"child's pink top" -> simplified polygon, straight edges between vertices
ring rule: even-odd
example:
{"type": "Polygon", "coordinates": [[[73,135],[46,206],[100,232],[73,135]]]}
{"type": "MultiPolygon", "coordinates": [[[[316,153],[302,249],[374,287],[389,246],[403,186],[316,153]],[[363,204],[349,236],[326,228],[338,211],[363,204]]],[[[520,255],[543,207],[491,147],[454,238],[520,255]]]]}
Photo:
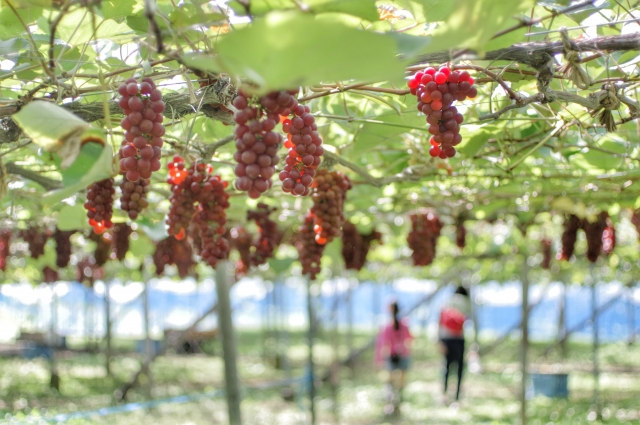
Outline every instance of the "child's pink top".
{"type": "Polygon", "coordinates": [[[404,357],[410,356],[410,345],[413,337],[405,320],[400,320],[399,325],[399,329],[395,330],[393,323],[388,324],[381,329],[376,340],[375,355],[374,361],[379,365],[386,358],[393,354],[397,354],[404,357]]]}

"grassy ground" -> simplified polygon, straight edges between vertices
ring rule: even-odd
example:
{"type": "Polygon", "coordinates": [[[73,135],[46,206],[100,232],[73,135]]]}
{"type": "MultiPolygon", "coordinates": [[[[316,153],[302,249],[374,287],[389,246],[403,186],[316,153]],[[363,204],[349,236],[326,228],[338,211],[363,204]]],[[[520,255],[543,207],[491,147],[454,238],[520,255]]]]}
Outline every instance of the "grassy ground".
{"type": "MultiPolygon", "coordinates": [[[[227,420],[225,400],[217,391],[224,386],[220,346],[217,341],[204,346],[206,353],[191,355],[166,354],[157,358],[151,365],[151,382],[144,376],[141,385],[128,392],[127,403],[146,403],[150,400],[160,400],[148,405],[117,403],[114,396],[140,367],[142,356],[126,351],[113,358],[111,376],[105,375],[104,358],[101,354],[63,352],[57,360],[61,382],[60,392],[49,389],[48,362],[44,359],[0,358],[0,423],[17,424],[55,423],[65,419],[67,424],[174,425],[226,424],[227,420]],[[63,418],[54,415],[76,412],[91,412],[109,406],[128,411],[113,413],[105,410],[81,417],[63,418]],[[199,398],[190,401],[170,399],[185,394],[200,394],[199,398]]],[[[384,398],[383,373],[373,367],[371,350],[364,353],[352,368],[344,368],[319,388],[315,404],[318,424],[379,424],[388,423],[411,424],[518,424],[519,412],[518,391],[520,378],[517,342],[506,342],[481,359],[482,371],[465,374],[462,399],[457,407],[443,404],[441,394],[441,363],[436,345],[425,337],[418,337],[414,347],[414,355],[399,417],[386,417],[383,413],[384,398]]],[[[619,424],[640,423],[640,378],[640,347],[615,344],[602,346],[599,355],[601,370],[599,389],[601,420],[593,414],[594,381],[591,372],[591,350],[588,344],[572,343],[566,360],[554,352],[547,358],[541,357],[545,344],[534,344],[529,354],[532,370],[560,371],[569,373],[569,399],[552,399],[538,396],[528,400],[529,424],[619,424]]],[[[261,333],[245,332],[239,335],[238,366],[245,392],[242,404],[243,424],[309,424],[308,403],[301,381],[285,387],[267,387],[268,383],[304,376],[307,353],[304,334],[290,334],[279,343],[261,333]],[[286,357],[277,355],[275,347],[280,347],[286,357]]],[[[317,339],[314,355],[317,362],[316,376],[324,375],[336,357],[336,350],[343,358],[348,351],[345,338],[326,332],[317,339]]],[[[354,347],[366,343],[371,335],[355,335],[354,347]]],[[[133,344],[124,341],[117,344],[120,349],[132,348],[133,344]]]]}

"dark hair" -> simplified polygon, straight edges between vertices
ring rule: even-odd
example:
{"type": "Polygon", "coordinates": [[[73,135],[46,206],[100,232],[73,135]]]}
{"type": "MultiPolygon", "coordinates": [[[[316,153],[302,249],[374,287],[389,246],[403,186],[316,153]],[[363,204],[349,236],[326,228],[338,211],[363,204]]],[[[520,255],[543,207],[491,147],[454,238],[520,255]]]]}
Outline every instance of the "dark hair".
{"type": "Polygon", "coordinates": [[[393,317],[393,321],[394,329],[397,330],[399,329],[400,325],[398,317],[399,307],[397,301],[395,301],[390,304],[391,312],[393,317]]]}
{"type": "Polygon", "coordinates": [[[458,286],[455,291],[454,293],[459,294],[465,296],[469,296],[468,290],[463,286],[458,286]]]}

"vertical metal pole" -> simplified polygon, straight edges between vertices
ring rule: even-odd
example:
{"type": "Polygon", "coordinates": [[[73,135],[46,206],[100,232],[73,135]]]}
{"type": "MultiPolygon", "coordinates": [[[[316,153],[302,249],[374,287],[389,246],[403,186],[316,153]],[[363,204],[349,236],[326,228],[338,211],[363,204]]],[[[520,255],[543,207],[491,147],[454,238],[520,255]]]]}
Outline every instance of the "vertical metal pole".
{"type": "Polygon", "coordinates": [[[111,312],[110,289],[110,282],[106,281],[104,282],[105,288],[104,300],[105,318],[105,325],[106,333],[105,338],[106,342],[105,361],[105,370],[107,376],[111,376],[111,370],[110,365],[112,357],[112,333],[111,312]]]}
{"type": "Polygon", "coordinates": [[[521,373],[520,400],[521,407],[520,412],[520,421],[521,425],[527,425],[527,403],[526,392],[528,377],[528,362],[529,332],[528,326],[529,318],[529,298],[528,259],[527,251],[522,252],[523,258],[521,274],[522,293],[521,314],[522,337],[520,353],[521,373]]]}
{"type": "Polygon", "coordinates": [[[241,425],[240,397],[240,391],[236,360],[237,359],[236,340],[233,327],[229,289],[231,285],[230,278],[228,261],[221,261],[217,264],[215,276],[217,296],[218,300],[218,324],[222,337],[222,342],[226,391],[227,405],[229,421],[229,425],[241,425]]]}
{"type": "Polygon", "coordinates": [[[564,360],[567,356],[567,352],[566,331],[566,299],[567,285],[563,280],[562,285],[562,290],[561,294],[559,298],[559,307],[557,329],[557,338],[560,344],[561,355],[564,360]]]}
{"type": "Polygon", "coordinates": [[[311,282],[307,277],[306,281],[307,289],[307,302],[308,324],[308,394],[310,403],[309,407],[310,411],[310,425],[316,425],[315,395],[315,387],[314,364],[313,352],[315,327],[314,318],[311,289],[311,282]]]}
{"type": "Polygon", "coordinates": [[[636,337],[635,312],[635,302],[634,304],[633,294],[635,286],[633,283],[630,283],[627,289],[627,312],[629,335],[628,344],[634,344],[636,337]]]}
{"type": "Polygon", "coordinates": [[[146,392],[149,397],[151,396],[152,381],[152,377],[150,369],[150,365],[154,356],[151,338],[150,335],[150,318],[148,280],[146,273],[144,273],[143,301],[143,314],[145,338],[144,348],[145,356],[143,366],[145,374],[147,378],[146,392]]]}
{"type": "Polygon", "coordinates": [[[598,359],[599,337],[598,315],[597,308],[596,275],[595,274],[594,263],[590,263],[591,286],[592,328],[592,337],[593,347],[592,351],[593,371],[594,384],[593,403],[593,407],[597,418],[601,420],[601,413],[599,397],[599,363],[598,359]]]}

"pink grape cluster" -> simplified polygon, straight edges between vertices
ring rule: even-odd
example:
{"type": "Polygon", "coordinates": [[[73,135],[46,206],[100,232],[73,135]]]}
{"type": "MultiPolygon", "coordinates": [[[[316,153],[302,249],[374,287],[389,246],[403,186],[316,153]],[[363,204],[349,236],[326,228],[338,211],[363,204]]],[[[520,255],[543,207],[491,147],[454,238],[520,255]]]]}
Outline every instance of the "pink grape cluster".
{"type": "Polygon", "coordinates": [[[432,67],[428,67],[421,71],[416,72],[408,82],[409,91],[418,98],[417,109],[426,115],[429,126],[429,132],[432,136],[430,140],[431,147],[429,152],[432,157],[446,158],[455,156],[455,146],[461,142],[460,125],[463,121],[463,117],[452,104],[455,100],[462,101],[468,98],[474,98],[477,94],[473,78],[465,71],[451,71],[449,67],[443,66],[437,70],[432,67]]]}
{"type": "Polygon", "coordinates": [[[250,105],[247,95],[241,92],[233,99],[233,104],[237,111],[234,115],[234,119],[237,125],[234,133],[236,148],[234,158],[237,163],[235,170],[237,178],[235,184],[236,189],[247,192],[251,198],[257,198],[272,186],[271,178],[275,172],[275,167],[279,160],[277,153],[283,136],[273,130],[279,122],[279,115],[290,115],[292,107],[298,103],[294,97],[295,91],[285,91],[273,92],[261,98],[259,105],[250,105]]]}
{"type": "Polygon", "coordinates": [[[317,168],[320,163],[323,152],[322,139],[317,131],[317,126],[308,106],[297,104],[293,110],[293,117],[283,120],[282,125],[283,130],[287,135],[287,140],[284,145],[289,149],[284,168],[279,175],[284,191],[299,196],[304,196],[308,194],[317,168]]]}
{"type": "Polygon", "coordinates": [[[136,79],[130,78],[117,89],[121,97],[118,104],[126,115],[121,122],[121,126],[125,131],[125,138],[120,149],[120,168],[126,179],[133,182],[141,178],[146,179],[150,178],[152,172],[160,169],[161,148],[163,143],[162,137],[165,133],[165,129],[162,123],[165,106],[161,93],[156,87],[152,79],[145,77],[139,85],[136,79]]]}

